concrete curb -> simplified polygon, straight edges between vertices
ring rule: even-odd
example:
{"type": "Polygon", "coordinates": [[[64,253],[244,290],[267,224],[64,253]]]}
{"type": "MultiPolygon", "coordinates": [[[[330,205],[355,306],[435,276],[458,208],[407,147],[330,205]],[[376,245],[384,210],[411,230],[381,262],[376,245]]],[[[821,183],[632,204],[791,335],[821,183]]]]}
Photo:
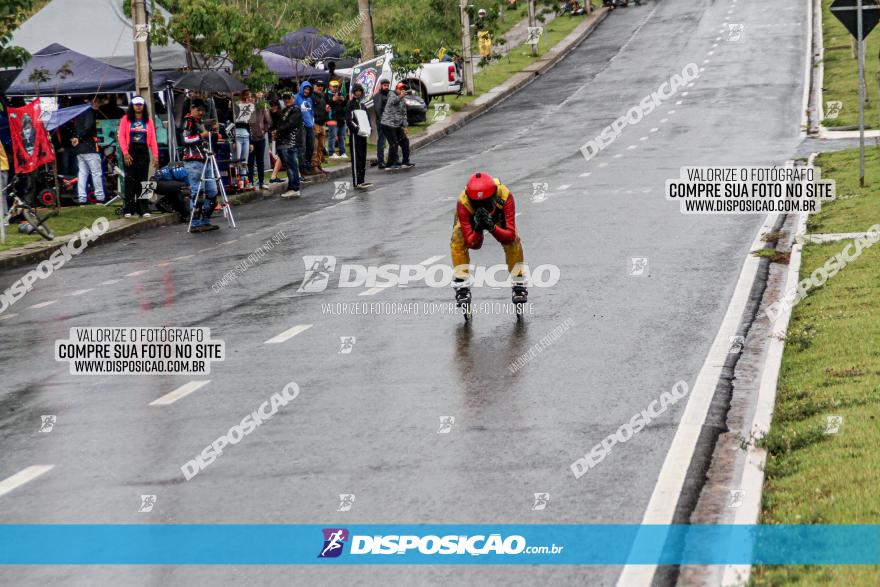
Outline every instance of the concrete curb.
{"type": "MultiPolygon", "coordinates": [[[[607,16],[610,11],[607,7],[595,10],[566,37],[549,50],[546,54],[520,72],[513,75],[503,83],[491,89],[445,120],[430,126],[429,131],[411,140],[411,149],[415,150],[426,146],[453,132],[479,116],[487,112],[548,71],[584,41],[607,16]]],[[[36,263],[46,259],[55,251],[68,242],[75,235],[65,235],[50,242],[32,243],[20,248],[0,253],[0,270],[6,270],[36,263]]],[[[177,223],[177,214],[164,214],[152,218],[131,221],[123,219],[112,220],[110,229],[94,241],[90,246],[118,240],[147,230],[177,223]]],[[[268,190],[242,193],[228,197],[233,206],[241,205],[283,192],[287,188],[284,183],[268,184],[268,190]]],[[[316,184],[351,176],[350,164],[326,169],[328,173],[308,177],[316,184]]]]}
{"type": "MultiPolygon", "coordinates": [[[[756,404],[750,429],[754,442],[749,442],[746,448],[747,454],[740,486],[744,492],[743,505],[736,511],[732,524],[759,524],[760,520],[767,455],[766,449],[756,446],[770,431],[783,355],[787,330],[793,307],[785,305],[778,319],[770,325],[774,327],[768,343],[765,360],[760,375],[756,404]]],[[[806,232],[807,214],[798,214],[795,234],[790,236],[791,247],[789,263],[783,293],[795,290],[798,283],[804,236],[806,232]]],[[[749,584],[751,565],[725,565],[721,585],[727,587],[749,584]]],[[[808,160],[808,166],[813,166],[818,153],[812,153],[808,160]]]]}

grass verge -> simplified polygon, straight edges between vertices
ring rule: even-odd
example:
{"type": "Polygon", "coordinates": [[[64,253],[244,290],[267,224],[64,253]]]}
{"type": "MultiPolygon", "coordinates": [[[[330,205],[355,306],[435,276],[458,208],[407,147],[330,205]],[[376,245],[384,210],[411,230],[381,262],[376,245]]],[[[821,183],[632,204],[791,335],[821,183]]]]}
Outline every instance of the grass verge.
{"type": "Polygon", "coordinates": [[[807,226],[809,233],[841,233],[866,231],[872,224],[880,222],[880,196],[877,191],[880,186],[880,147],[866,148],[865,162],[866,174],[866,188],[859,187],[859,154],[858,149],[822,154],[816,160],[815,165],[821,168],[823,178],[835,179],[837,198],[832,202],[823,204],[821,212],[810,216],[807,226]]]}
{"type": "MultiPolygon", "coordinates": [[[[839,20],[829,11],[833,0],[822,0],[824,59],[823,100],[828,112],[828,101],[838,101],[842,103],[842,108],[836,118],[823,120],[823,125],[830,128],[844,126],[858,125],[859,106],[857,60],[852,57],[852,36],[839,20]]],[[[878,88],[880,77],[880,60],[877,37],[868,36],[865,43],[865,73],[867,96],[865,119],[866,128],[880,128],[880,92],[878,88]]]]}
{"type": "MultiPolygon", "coordinates": [[[[880,400],[880,243],[867,249],[821,287],[814,289],[794,308],[786,340],[771,431],[764,441],[768,453],[761,522],[771,524],[880,524],[880,400]],[[828,418],[843,417],[835,433],[828,418]]],[[[794,585],[880,585],[880,566],[764,566],[755,568],[751,583],[763,586],[794,585]]],[[[880,220],[880,209],[864,204],[870,200],[866,192],[855,208],[845,200],[826,205],[815,223],[826,231],[861,232],[880,220]]],[[[806,277],[849,244],[849,240],[819,245],[809,244],[804,247],[800,275],[806,277]]],[[[838,190],[852,182],[852,151],[824,156],[823,175],[838,180],[838,190]]],[[[880,178],[880,160],[872,159],[871,173],[880,178]]]]}
{"type": "MultiPolygon", "coordinates": [[[[95,219],[103,216],[112,221],[118,218],[114,210],[119,206],[115,204],[106,207],[97,205],[92,205],[80,207],[63,207],[59,215],[49,217],[45,223],[53,232],[58,237],[76,232],[87,226],[91,226],[95,219]]],[[[48,242],[38,235],[34,234],[31,235],[20,233],[16,224],[7,227],[7,239],[5,244],[0,244],[0,251],[4,251],[34,243],[48,242]]],[[[38,214],[41,218],[51,211],[40,207],[38,214]]]]}

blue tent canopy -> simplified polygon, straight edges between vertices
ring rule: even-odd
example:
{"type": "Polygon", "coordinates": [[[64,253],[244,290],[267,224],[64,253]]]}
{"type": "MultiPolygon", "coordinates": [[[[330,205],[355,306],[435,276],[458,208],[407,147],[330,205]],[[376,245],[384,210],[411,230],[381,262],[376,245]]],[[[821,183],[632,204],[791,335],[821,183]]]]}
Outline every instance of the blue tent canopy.
{"type": "Polygon", "coordinates": [[[300,61],[282,56],[276,53],[261,50],[260,55],[269,70],[274,73],[280,78],[303,79],[307,79],[320,80],[326,82],[329,78],[329,72],[306,65],[300,61]]]}
{"type": "Polygon", "coordinates": [[[284,35],[280,42],[269,46],[265,50],[289,58],[314,61],[337,58],[341,57],[344,51],[343,45],[335,38],[329,35],[322,34],[318,29],[307,27],[284,35]]]}
{"type": "MultiPolygon", "coordinates": [[[[71,50],[59,44],[52,44],[34,54],[5,92],[6,96],[28,96],[89,95],[135,91],[135,76],[134,72],[107,64],[71,50]],[[36,83],[29,80],[37,70],[47,77],[47,81],[36,83]]],[[[154,86],[160,88],[164,86],[164,78],[154,74],[154,86]]]]}

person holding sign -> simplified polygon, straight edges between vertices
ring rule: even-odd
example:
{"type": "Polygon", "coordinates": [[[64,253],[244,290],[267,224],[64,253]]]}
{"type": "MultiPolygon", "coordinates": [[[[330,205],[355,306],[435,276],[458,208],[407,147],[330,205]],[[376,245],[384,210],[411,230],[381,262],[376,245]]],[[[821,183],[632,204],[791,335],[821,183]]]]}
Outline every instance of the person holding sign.
{"type": "Polygon", "coordinates": [[[156,130],[143,98],[137,95],[132,100],[125,115],[120,121],[117,136],[123,155],[125,175],[125,189],[123,211],[124,217],[129,218],[135,213],[145,217],[150,217],[148,199],[141,199],[142,191],[142,183],[148,181],[151,159],[158,163],[159,157],[156,130]]]}

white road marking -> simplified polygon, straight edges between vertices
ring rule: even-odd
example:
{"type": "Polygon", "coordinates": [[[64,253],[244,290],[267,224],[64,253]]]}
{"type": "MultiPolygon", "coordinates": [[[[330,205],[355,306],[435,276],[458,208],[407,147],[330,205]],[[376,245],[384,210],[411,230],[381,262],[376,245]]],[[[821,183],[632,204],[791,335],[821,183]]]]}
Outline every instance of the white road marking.
{"type": "Polygon", "coordinates": [[[125,277],[132,277],[141,275],[149,272],[151,270],[148,269],[144,270],[135,271],[125,275],[125,277]]]}
{"type": "Polygon", "coordinates": [[[75,291],[70,294],[70,296],[79,296],[94,290],[94,288],[86,288],[88,289],[83,289],[75,291]]]}
{"type": "Polygon", "coordinates": [[[307,330],[313,326],[312,324],[300,324],[302,325],[297,325],[267,340],[264,344],[280,344],[307,330]]]}
{"type": "Polygon", "coordinates": [[[668,118],[665,118],[660,120],[660,123],[664,123],[668,122],[668,118]]]}
{"type": "Polygon", "coordinates": [[[438,255],[429,258],[421,262],[420,265],[427,266],[431,265],[436,262],[444,258],[446,256],[444,255],[438,255]]]}
{"type": "Polygon", "coordinates": [[[579,177],[587,177],[591,175],[591,172],[580,173],[579,177]]]}
{"type": "Polygon", "coordinates": [[[613,156],[614,159],[615,157],[615,159],[623,157],[623,155],[619,153],[613,156]]]}
{"type": "Polygon", "coordinates": [[[46,307],[53,304],[57,303],[58,300],[52,300],[48,301],[36,304],[29,307],[31,309],[38,309],[46,307]]]}
{"type": "Polygon", "coordinates": [[[18,314],[7,314],[9,315],[4,315],[0,316],[0,321],[5,320],[11,319],[12,318],[18,316],[18,314]]]}
{"type": "Polygon", "coordinates": [[[608,166],[608,163],[606,162],[602,162],[601,164],[600,162],[598,166],[601,168],[603,168],[608,166]]]}
{"type": "Polygon", "coordinates": [[[163,406],[172,404],[194,392],[204,386],[211,382],[209,380],[195,380],[187,383],[153,401],[148,405],[155,406],[163,406]]]}
{"type": "Polygon", "coordinates": [[[0,482],[0,497],[8,493],[54,468],[54,465],[32,465],[13,475],[0,482]]]}
{"type": "Polygon", "coordinates": [[[630,145],[626,148],[630,150],[636,149],[638,145],[630,145]]]}
{"type": "Polygon", "coordinates": [[[679,101],[676,101],[675,105],[680,105],[684,102],[681,100],[677,100],[679,101]]]}
{"type": "Polygon", "coordinates": [[[671,110],[667,111],[667,113],[668,115],[672,115],[676,113],[676,111],[674,110],[671,110]]]}
{"type": "Polygon", "coordinates": [[[379,287],[374,287],[367,290],[357,295],[361,296],[369,296],[374,295],[393,286],[383,286],[379,287]]]}
{"type": "Polygon", "coordinates": [[[657,127],[653,127],[655,128],[651,128],[649,132],[654,133],[658,131],[660,129],[657,127]]]}
{"type": "Polygon", "coordinates": [[[160,263],[157,264],[157,267],[163,267],[168,266],[173,264],[173,261],[169,260],[170,261],[164,261],[160,263]]]}
{"type": "Polygon", "coordinates": [[[557,189],[557,191],[564,191],[568,189],[568,188],[572,186],[569,184],[562,184],[564,185],[560,185],[557,189]]]}
{"type": "MultiPolygon", "coordinates": [[[[720,36],[718,37],[716,37],[715,41],[721,41],[722,39],[722,37],[720,36]]],[[[717,45],[718,44],[714,45],[717,46],[717,45]]]]}
{"type": "Polygon", "coordinates": [[[221,246],[223,246],[231,244],[238,242],[239,239],[233,239],[228,241],[220,243],[218,244],[221,246]]]}
{"type": "MultiPolygon", "coordinates": [[[[719,45],[719,43],[714,43],[712,46],[713,49],[718,47],[719,45]]],[[[710,54],[712,54],[711,52],[710,54]]]]}
{"type": "Polygon", "coordinates": [[[121,280],[117,279],[112,279],[101,283],[100,285],[112,285],[117,283],[121,280]]]}
{"type": "Polygon", "coordinates": [[[649,136],[645,136],[643,137],[642,137],[638,140],[643,141],[648,140],[649,136]]]}
{"type": "Polygon", "coordinates": [[[515,217],[520,217],[518,216],[522,215],[522,212],[517,212],[516,214],[515,212],[515,217]]]}
{"type": "Polygon", "coordinates": [[[191,258],[195,256],[194,254],[188,254],[190,255],[181,256],[173,259],[174,261],[183,260],[191,258]]]}

